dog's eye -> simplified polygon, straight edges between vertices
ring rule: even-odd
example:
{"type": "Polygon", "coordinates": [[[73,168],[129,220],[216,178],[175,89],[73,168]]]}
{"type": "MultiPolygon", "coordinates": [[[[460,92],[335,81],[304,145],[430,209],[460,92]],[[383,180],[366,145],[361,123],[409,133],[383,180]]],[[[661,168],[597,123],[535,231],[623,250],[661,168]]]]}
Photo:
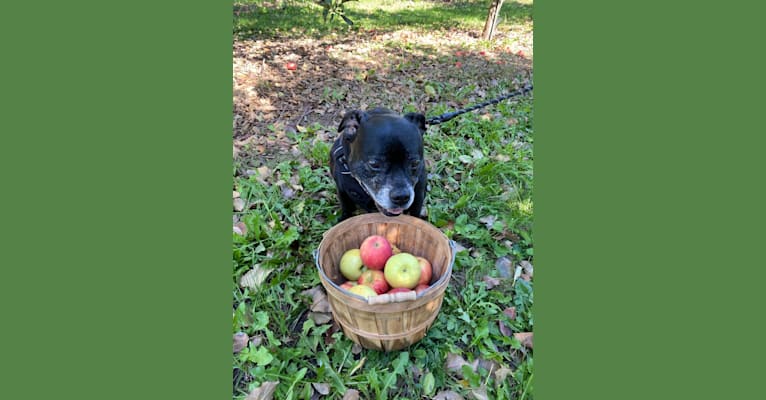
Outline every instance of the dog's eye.
{"type": "Polygon", "coordinates": [[[367,164],[370,169],[373,170],[379,170],[382,168],[382,164],[380,161],[376,160],[369,160],[367,164]]]}

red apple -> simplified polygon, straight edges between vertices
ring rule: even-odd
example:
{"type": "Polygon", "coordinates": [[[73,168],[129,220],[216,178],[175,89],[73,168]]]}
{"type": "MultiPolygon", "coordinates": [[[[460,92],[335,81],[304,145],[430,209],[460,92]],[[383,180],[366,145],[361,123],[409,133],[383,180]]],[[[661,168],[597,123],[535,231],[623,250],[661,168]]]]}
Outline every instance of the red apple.
{"type": "Polygon", "coordinates": [[[366,285],[356,285],[349,289],[349,292],[359,295],[366,298],[373,297],[378,295],[379,294],[375,292],[375,290],[370,287],[366,285]]]}
{"type": "Polygon", "coordinates": [[[399,287],[411,289],[417,286],[420,279],[421,271],[421,266],[417,259],[411,254],[404,252],[390,257],[386,263],[384,270],[385,279],[391,287],[399,287]]]}
{"type": "Polygon", "coordinates": [[[389,285],[386,280],[385,276],[383,272],[378,270],[368,269],[363,272],[357,281],[359,285],[365,285],[370,287],[375,290],[376,294],[381,294],[386,293],[389,289],[389,285]]]}
{"type": "Polygon", "coordinates": [[[416,256],[416,260],[417,259],[421,268],[421,272],[420,279],[418,284],[422,284],[429,285],[432,275],[432,267],[430,262],[426,259],[422,257],[416,256]]]}
{"type": "Polygon", "coordinates": [[[297,69],[297,64],[294,62],[287,62],[285,65],[286,69],[289,70],[293,71],[297,69]]]}
{"type": "Polygon", "coordinates": [[[395,288],[391,289],[386,293],[391,294],[403,292],[407,292],[411,291],[411,289],[405,288],[395,288]]]}
{"type": "Polygon", "coordinates": [[[358,283],[354,281],[347,281],[340,285],[339,285],[342,289],[349,290],[353,287],[358,285],[358,283]]]}
{"type": "Polygon", "coordinates": [[[346,279],[351,280],[357,280],[361,274],[363,269],[363,265],[359,249],[350,249],[345,252],[342,256],[340,262],[340,272],[346,279]]]}
{"type": "Polygon", "coordinates": [[[375,270],[383,270],[384,267],[388,258],[392,256],[392,246],[385,237],[378,235],[372,235],[365,239],[360,246],[360,254],[363,264],[369,268],[375,270]]]}
{"type": "Polygon", "coordinates": [[[430,286],[426,284],[419,284],[414,289],[417,295],[420,295],[423,291],[427,290],[430,286]]]}

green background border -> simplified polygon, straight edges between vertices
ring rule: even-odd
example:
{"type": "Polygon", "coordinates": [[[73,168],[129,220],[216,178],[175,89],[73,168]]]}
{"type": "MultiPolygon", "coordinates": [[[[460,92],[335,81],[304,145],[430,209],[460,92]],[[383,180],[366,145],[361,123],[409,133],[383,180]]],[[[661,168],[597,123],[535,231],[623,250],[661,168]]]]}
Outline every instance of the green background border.
{"type": "Polygon", "coordinates": [[[757,354],[763,355],[762,302],[763,262],[760,256],[764,200],[764,141],[762,115],[764,13],[748,2],[694,2],[536,1],[535,6],[535,291],[535,392],[537,399],[703,399],[748,398],[763,391],[756,375],[763,370],[757,354]]]}
{"type": "MultiPolygon", "coordinates": [[[[231,5],[182,2],[70,3],[44,2],[1,5],[3,44],[1,166],[3,181],[3,235],[1,297],[3,308],[3,397],[50,395],[83,398],[219,398],[230,393],[230,321],[231,5]]],[[[538,0],[535,5],[536,370],[535,393],[538,399],[748,398],[758,392],[763,351],[762,298],[763,153],[762,10],[748,2],[713,3],[704,7],[698,2],[557,2],[538,0]]]]}
{"type": "Polygon", "coordinates": [[[226,398],[231,390],[231,128],[231,4],[227,2],[63,2],[39,1],[2,5],[3,83],[2,151],[4,237],[13,243],[2,248],[3,359],[2,398],[64,397],[85,399],[226,398]]]}

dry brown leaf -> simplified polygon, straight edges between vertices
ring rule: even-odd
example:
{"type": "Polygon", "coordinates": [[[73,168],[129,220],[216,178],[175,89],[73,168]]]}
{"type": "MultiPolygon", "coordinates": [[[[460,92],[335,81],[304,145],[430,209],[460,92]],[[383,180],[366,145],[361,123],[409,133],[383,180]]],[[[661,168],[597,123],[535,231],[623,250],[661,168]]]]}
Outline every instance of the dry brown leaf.
{"type": "Polygon", "coordinates": [[[245,202],[243,199],[239,198],[235,198],[233,201],[233,209],[238,212],[240,212],[244,210],[245,206],[245,202]]]}
{"type": "Polygon", "coordinates": [[[323,325],[328,323],[332,321],[332,316],[330,313],[316,312],[310,312],[309,317],[313,320],[316,325],[323,325]]]}
{"type": "Polygon", "coordinates": [[[330,385],[327,383],[311,383],[312,387],[321,395],[325,395],[329,394],[330,390],[330,385]]]}
{"type": "Polygon", "coordinates": [[[516,338],[523,346],[528,348],[531,349],[533,348],[533,333],[531,332],[520,332],[514,334],[514,338],[516,338]]]}
{"type": "Polygon", "coordinates": [[[271,400],[274,392],[276,388],[280,381],[265,381],[260,386],[249,393],[245,400],[271,400]]]}
{"type": "Polygon", "coordinates": [[[482,386],[473,389],[469,392],[469,396],[471,399],[480,400],[489,400],[486,387],[482,385],[482,386]]]}
{"type": "Polygon", "coordinates": [[[437,393],[433,400],[464,400],[464,398],[456,392],[450,390],[448,391],[441,391],[437,393]]]}
{"type": "Polygon", "coordinates": [[[483,278],[483,282],[485,282],[487,289],[491,289],[500,284],[500,280],[498,279],[487,275],[483,278]]]}
{"type": "Polygon", "coordinates": [[[462,368],[465,364],[470,367],[472,371],[476,372],[478,367],[479,359],[475,360],[471,363],[469,363],[461,356],[453,353],[449,353],[446,358],[445,367],[448,371],[453,372],[457,377],[462,378],[462,368]]]}
{"type": "Polygon", "coordinates": [[[240,287],[245,288],[258,289],[260,286],[266,279],[272,270],[265,268],[261,267],[260,264],[255,264],[252,269],[243,275],[240,279],[240,287]]]}
{"type": "Polygon", "coordinates": [[[531,278],[533,275],[533,266],[530,262],[526,260],[522,260],[519,264],[522,268],[525,274],[528,274],[531,278]]]}
{"type": "Polygon", "coordinates": [[[247,346],[249,339],[248,335],[243,332],[238,332],[233,335],[233,353],[238,353],[247,346]]]}
{"type": "Polygon", "coordinates": [[[505,380],[509,374],[510,375],[513,371],[512,370],[504,366],[502,366],[494,372],[494,375],[496,383],[499,383],[505,380]]]}
{"type": "Polygon", "coordinates": [[[509,319],[514,320],[516,317],[516,307],[514,306],[510,307],[509,307],[503,310],[503,314],[507,316],[509,319]]]}
{"type": "Polygon", "coordinates": [[[233,198],[237,198],[240,197],[240,193],[237,191],[233,191],[233,198]]]}
{"type": "Polygon", "coordinates": [[[233,227],[233,232],[241,236],[245,236],[247,233],[247,229],[246,225],[242,222],[237,222],[233,227]]]}
{"type": "Polygon", "coordinates": [[[359,391],[355,389],[347,389],[347,390],[344,394],[342,400],[359,400],[360,396],[359,391]]]}
{"type": "Polygon", "coordinates": [[[504,336],[509,337],[511,336],[513,332],[511,328],[506,325],[503,321],[498,321],[498,323],[499,329],[504,336]]]}
{"type": "Polygon", "coordinates": [[[512,264],[511,260],[506,256],[500,258],[496,261],[495,266],[499,273],[501,278],[507,279],[512,277],[512,271],[511,273],[512,264]]]}

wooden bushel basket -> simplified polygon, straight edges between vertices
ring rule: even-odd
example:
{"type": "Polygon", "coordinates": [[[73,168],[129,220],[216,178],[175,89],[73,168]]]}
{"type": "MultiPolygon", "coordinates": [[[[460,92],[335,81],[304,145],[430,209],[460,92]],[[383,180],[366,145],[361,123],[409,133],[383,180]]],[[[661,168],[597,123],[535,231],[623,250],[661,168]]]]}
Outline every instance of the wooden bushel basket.
{"type": "Polygon", "coordinates": [[[315,254],[320,280],[326,291],[333,315],[348,338],[365,348],[386,351],[400,350],[415,343],[424,337],[438,315],[454,264],[454,244],[437,228],[418,218],[404,215],[388,217],[378,213],[369,213],[350,218],[336,225],[326,232],[315,254]],[[346,280],[339,271],[340,258],[346,250],[359,247],[364,239],[372,235],[382,235],[402,251],[426,258],[432,263],[433,273],[429,289],[416,296],[414,291],[392,295],[384,294],[367,299],[343,290],[338,286],[346,280]]]}

